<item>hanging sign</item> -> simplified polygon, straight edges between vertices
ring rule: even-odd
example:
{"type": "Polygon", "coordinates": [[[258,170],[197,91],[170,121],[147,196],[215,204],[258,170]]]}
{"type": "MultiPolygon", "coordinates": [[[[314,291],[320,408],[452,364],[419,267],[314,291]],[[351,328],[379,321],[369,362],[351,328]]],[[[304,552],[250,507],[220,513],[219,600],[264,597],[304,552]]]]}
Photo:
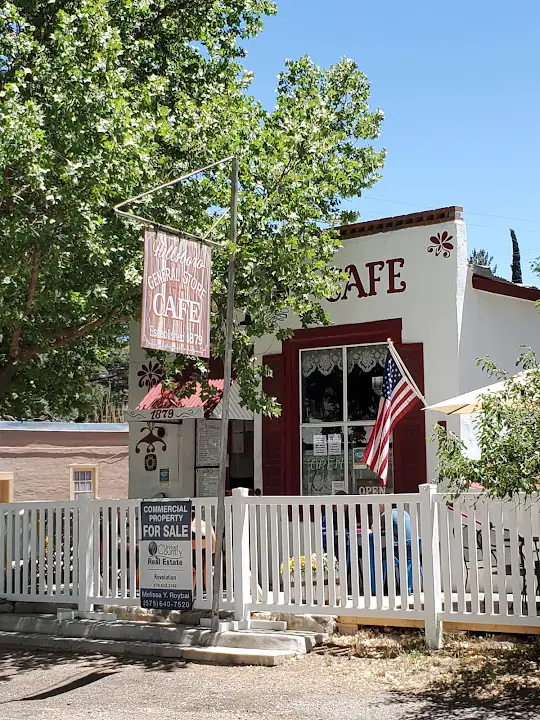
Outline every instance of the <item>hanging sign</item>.
{"type": "Polygon", "coordinates": [[[191,500],[142,500],[140,508],[140,602],[142,608],[189,611],[192,606],[192,542],[191,531],[192,513],[191,500]]]}
{"type": "Polygon", "coordinates": [[[141,347],[193,356],[210,357],[210,306],[211,252],[209,247],[177,235],[147,228],[144,232],[144,265],[141,322],[141,347]]]}

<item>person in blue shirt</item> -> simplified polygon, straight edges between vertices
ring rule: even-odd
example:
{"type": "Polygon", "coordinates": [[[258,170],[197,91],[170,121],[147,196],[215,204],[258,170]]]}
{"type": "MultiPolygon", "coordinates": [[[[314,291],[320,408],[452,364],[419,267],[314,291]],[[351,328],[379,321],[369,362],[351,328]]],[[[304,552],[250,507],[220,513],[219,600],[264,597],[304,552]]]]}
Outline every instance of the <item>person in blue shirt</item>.
{"type": "MultiPolygon", "coordinates": [[[[399,527],[398,512],[397,508],[393,507],[391,513],[392,529],[394,544],[394,551],[395,563],[394,563],[396,583],[396,592],[400,593],[400,576],[398,563],[403,559],[400,557],[399,540],[399,527]]],[[[403,509],[403,525],[405,533],[406,553],[406,558],[402,561],[406,563],[407,571],[407,579],[408,591],[411,592],[412,588],[411,542],[411,523],[409,513],[403,509]]],[[[381,520],[381,535],[385,536],[387,528],[385,514],[385,506],[380,504],[381,520]]],[[[385,549],[383,545],[383,554],[385,549]]]]}
{"type": "MultiPolygon", "coordinates": [[[[398,512],[396,508],[392,508],[392,514],[391,512],[394,542],[397,542],[399,538],[399,531],[398,512]]],[[[411,524],[409,512],[404,511],[404,518],[405,540],[410,543],[411,537],[411,524]]],[[[385,507],[382,503],[380,506],[381,518],[381,533],[385,534],[386,530],[385,519],[385,507]]]]}

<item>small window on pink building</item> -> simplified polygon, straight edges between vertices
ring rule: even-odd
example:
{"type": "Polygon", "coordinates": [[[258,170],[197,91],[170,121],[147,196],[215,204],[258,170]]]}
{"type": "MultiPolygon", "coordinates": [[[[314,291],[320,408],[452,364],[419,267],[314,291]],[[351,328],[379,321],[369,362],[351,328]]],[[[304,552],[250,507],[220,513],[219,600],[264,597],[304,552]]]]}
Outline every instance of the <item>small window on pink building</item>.
{"type": "Polygon", "coordinates": [[[97,467],[93,466],[70,466],[70,499],[76,501],[83,500],[90,500],[96,498],[97,494],[97,478],[98,476],[97,467]]]}

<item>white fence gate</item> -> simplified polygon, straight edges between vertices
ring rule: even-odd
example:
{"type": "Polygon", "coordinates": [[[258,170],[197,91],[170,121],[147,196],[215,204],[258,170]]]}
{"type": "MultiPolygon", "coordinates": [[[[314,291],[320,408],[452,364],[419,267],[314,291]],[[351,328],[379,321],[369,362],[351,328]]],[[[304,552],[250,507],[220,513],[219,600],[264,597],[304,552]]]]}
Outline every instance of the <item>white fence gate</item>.
{"type": "MultiPolygon", "coordinates": [[[[351,615],[367,619],[418,619],[425,624],[427,640],[436,647],[440,641],[441,622],[540,626],[540,504],[537,497],[506,502],[490,501],[480,494],[468,494],[453,502],[427,484],[416,494],[405,495],[302,497],[250,497],[245,490],[236,490],[226,501],[226,514],[221,609],[234,611],[236,619],[247,619],[252,611],[351,615]]],[[[74,604],[81,610],[89,610],[95,605],[139,605],[138,580],[139,500],[103,501],[97,500],[77,503],[16,503],[0,505],[0,599],[74,604]]],[[[192,538],[194,609],[210,609],[213,583],[212,531],[215,527],[216,500],[209,498],[193,499],[192,538]]]]}

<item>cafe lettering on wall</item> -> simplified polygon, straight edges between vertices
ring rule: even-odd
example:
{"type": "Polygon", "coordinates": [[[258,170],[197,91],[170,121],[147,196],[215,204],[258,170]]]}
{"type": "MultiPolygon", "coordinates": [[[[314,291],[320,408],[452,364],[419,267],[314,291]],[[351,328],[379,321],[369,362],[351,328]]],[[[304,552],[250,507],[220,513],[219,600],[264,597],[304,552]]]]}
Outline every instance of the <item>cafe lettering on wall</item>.
{"type": "Polygon", "coordinates": [[[348,278],[343,288],[336,297],[328,298],[331,303],[352,298],[362,298],[376,296],[380,291],[388,294],[403,293],[406,289],[406,282],[402,279],[400,270],[405,267],[405,260],[401,257],[392,259],[368,262],[359,270],[357,266],[353,264],[347,266],[341,271],[348,274],[348,278]]]}
{"type": "Polygon", "coordinates": [[[211,252],[209,247],[178,235],[146,228],[144,235],[144,265],[141,322],[141,347],[200,357],[210,357],[210,302],[211,252]]]}

